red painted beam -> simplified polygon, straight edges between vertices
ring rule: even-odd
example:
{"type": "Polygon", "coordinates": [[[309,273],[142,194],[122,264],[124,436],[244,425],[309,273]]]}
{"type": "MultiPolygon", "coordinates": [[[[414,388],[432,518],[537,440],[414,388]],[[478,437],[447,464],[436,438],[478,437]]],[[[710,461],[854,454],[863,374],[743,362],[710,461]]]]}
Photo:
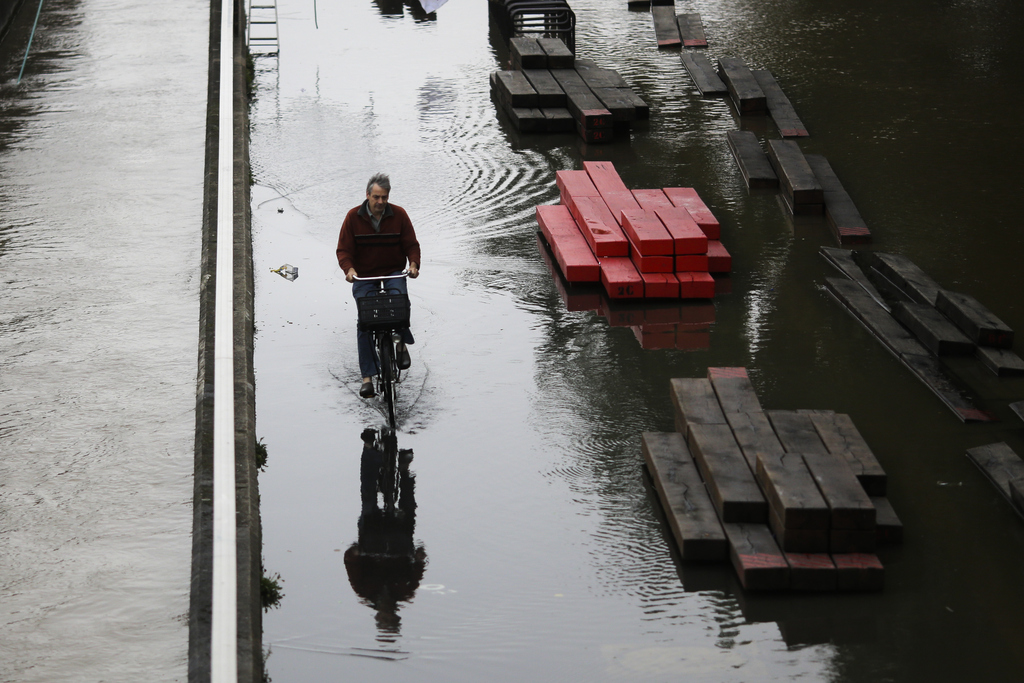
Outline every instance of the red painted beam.
{"type": "Polygon", "coordinates": [[[603,200],[598,197],[585,197],[573,196],[573,202],[569,208],[595,256],[600,257],[628,257],[629,249],[628,240],[612,216],[603,200]]]}
{"type": "Polygon", "coordinates": [[[641,256],[670,256],[674,253],[675,241],[656,214],[647,213],[638,207],[634,210],[620,212],[621,224],[625,233],[641,256]]]}
{"type": "Polygon", "coordinates": [[[677,272],[708,272],[708,254],[681,254],[675,256],[675,266],[674,270],[677,272]]]}
{"type": "Polygon", "coordinates": [[[583,161],[584,169],[589,175],[595,186],[602,196],[614,192],[630,192],[619,176],[612,162],[604,161],[583,161]]]}
{"type": "Polygon", "coordinates": [[[709,299],[714,297],[715,289],[714,279],[708,272],[676,272],[676,276],[680,283],[680,298],[694,298],[709,299]]]}
{"type": "Polygon", "coordinates": [[[685,208],[705,233],[708,239],[720,239],[720,224],[693,188],[664,188],[664,192],[675,206],[685,208]]]}
{"type": "Polygon", "coordinates": [[[708,271],[712,273],[726,273],[731,272],[732,261],[732,257],[721,242],[716,240],[709,240],[707,253],[709,262],[708,267],[708,271]]]}
{"type": "Polygon", "coordinates": [[[662,298],[679,298],[679,293],[680,289],[678,280],[674,274],[670,272],[652,272],[646,273],[641,271],[640,273],[644,283],[644,294],[645,298],[653,299],[662,298]]]}
{"type": "Polygon", "coordinates": [[[658,208],[655,212],[661,222],[672,237],[673,241],[675,254],[703,254],[707,253],[708,238],[704,232],[686,209],[677,207],[671,208],[658,208]]]}
{"type": "Polygon", "coordinates": [[[644,298],[644,282],[629,258],[621,257],[611,257],[609,258],[598,258],[601,265],[601,280],[610,299],[644,298]]]}
{"type": "Polygon", "coordinates": [[[541,229],[551,248],[562,274],[568,282],[598,282],[600,278],[600,267],[587,242],[567,208],[562,205],[542,205],[536,207],[536,217],[541,229]]]}
{"type": "Polygon", "coordinates": [[[674,206],[665,194],[661,189],[638,189],[632,191],[633,196],[642,209],[652,212],[659,208],[671,208],[674,206]]]}

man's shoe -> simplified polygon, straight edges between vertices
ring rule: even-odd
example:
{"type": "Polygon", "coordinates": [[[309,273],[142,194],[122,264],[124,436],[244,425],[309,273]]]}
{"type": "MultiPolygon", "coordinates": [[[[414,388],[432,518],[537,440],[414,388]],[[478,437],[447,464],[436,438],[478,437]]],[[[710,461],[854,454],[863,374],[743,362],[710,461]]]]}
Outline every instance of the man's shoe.
{"type": "Polygon", "coordinates": [[[371,398],[375,396],[375,392],[372,380],[363,383],[359,393],[361,397],[366,398],[371,398]]]}
{"type": "Polygon", "coordinates": [[[409,352],[405,343],[400,343],[396,346],[397,360],[396,358],[399,369],[404,370],[408,369],[411,365],[411,357],[409,352]]]}

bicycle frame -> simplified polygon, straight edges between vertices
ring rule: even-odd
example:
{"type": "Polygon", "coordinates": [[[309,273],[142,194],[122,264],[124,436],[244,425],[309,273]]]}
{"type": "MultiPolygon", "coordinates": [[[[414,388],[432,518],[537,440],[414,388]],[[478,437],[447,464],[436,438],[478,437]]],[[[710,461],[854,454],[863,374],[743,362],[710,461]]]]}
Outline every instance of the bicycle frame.
{"type": "MultiPolygon", "coordinates": [[[[386,405],[388,422],[393,431],[396,426],[396,386],[401,380],[401,370],[398,366],[395,345],[399,341],[398,332],[399,328],[374,329],[370,330],[376,365],[378,370],[377,378],[378,392],[384,399],[386,405]]],[[[410,276],[407,270],[395,275],[368,277],[353,277],[359,281],[377,281],[381,283],[380,291],[388,291],[383,285],[385,280],[400,279],[406,279],[410,276]]]]}

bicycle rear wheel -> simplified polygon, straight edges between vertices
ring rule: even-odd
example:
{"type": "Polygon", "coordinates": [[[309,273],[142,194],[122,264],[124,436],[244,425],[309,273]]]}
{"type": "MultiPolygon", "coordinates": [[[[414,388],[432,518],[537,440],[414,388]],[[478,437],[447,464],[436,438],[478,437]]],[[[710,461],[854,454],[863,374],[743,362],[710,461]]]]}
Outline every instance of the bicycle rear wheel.
{"type": "Polygon", "coordinates": [[[396,379],[394,357],[394,344],[389,333],[383,333],[380,337],[379,346],[379,366],[381,390],[387,409],[387,415],[390,427],[394,431],[396,424],[396,412],[395,408],[396,390],[396,379]]]}

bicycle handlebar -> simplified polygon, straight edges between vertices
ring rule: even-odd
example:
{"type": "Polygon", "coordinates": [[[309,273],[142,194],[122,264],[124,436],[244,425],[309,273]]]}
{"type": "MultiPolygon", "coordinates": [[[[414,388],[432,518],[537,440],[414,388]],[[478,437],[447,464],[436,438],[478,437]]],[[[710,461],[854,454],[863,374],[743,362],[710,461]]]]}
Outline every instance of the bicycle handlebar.
{"type": "Polygon", "coordinates": [[[379,281],[402,278],[406,279],[409,278],[409,270],[405,270],[398,274],[382,276],[377,276],[365,277],[353,276],[353,279],[357,281],[379,281]]]}

